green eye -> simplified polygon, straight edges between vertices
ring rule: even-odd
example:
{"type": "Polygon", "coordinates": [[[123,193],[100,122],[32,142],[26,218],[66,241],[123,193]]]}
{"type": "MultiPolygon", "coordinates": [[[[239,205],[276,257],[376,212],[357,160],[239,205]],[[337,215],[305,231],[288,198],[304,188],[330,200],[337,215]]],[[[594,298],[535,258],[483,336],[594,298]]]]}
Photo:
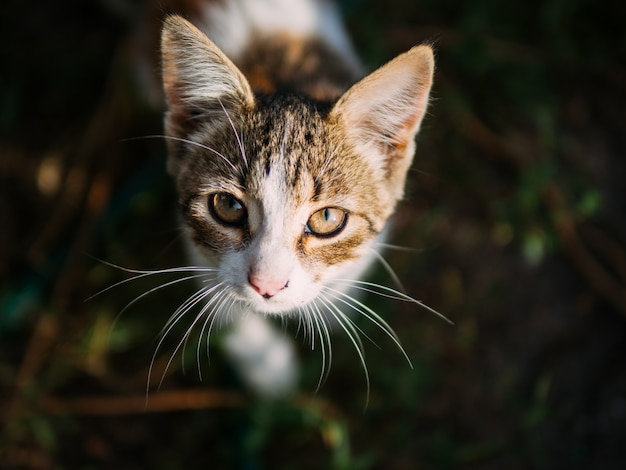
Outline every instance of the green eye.
{"type": "Polygon", "coordinates": [[[216,193],[209,196],[209,205],[210,211],[214,218],[220,222],[227,225],[241,225],[245,223],[247,219],[247,211],[242,202],[230,194],[226,193],[216,193]]]}
{"type": "Polygon", "coordinates": [[[306,226],[305,231],[314,235],[321,237],[330,237],[338,234],[344,227],[347,220],[347,212],[338,208],[329,207],[320,210],[311,215],[306,226]]]}

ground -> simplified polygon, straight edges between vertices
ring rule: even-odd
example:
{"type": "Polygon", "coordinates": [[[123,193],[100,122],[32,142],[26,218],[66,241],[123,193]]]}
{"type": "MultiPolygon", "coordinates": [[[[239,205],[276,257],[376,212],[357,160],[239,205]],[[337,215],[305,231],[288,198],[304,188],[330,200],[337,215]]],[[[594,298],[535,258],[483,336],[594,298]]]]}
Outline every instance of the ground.
{"type": "MultiPolygon", "coordinates": [[[[626,159],[626,87],[626,39],[622,25],[626,9],[620,2],[555,1],[545,2],[341,1],[341,8],[360,55],[371,69],[417,43],[433,43],[437,65],[433,98],[421,132],[406,196],[394,221],[392,244],[409,248],[385,253],[407,293],[448,316],[453,326],[414,304],[382,298],[367,299],[395,330],[413,365],[412,369],[392,341],[366,321],[359,323],[374,342],[365,341],[370,389],[351,342],[338,332],[334,337],[333,364],[327,381],[316,391],[322,356],[300,337],[304,374],[301,394],[283,402],[264,404],[247,395],[215,347],[209,361],[201,354],[199,375],[194,346],[164,370],[177,342],[174,336],[156,356],[150,383],[147,375],[159,331],[191,286],[159,290],[124,309],[138,295],[171,278],[137,280],[92,297],[104,288],[131,276],[110,264],[136,269],[158,269],[183,263],[172,184],[166,174],[163,141],[147,137],[162,133],[156,34],[165,6],[131,1],[9,2],[3,7],[0,93],[0,467],[24,469],[317,468],[376,469],[619,469],[626,467],[626,263],[626,159]]],[[[383,268],[373,274],[375,281],[395,286],[383,268]]]]}

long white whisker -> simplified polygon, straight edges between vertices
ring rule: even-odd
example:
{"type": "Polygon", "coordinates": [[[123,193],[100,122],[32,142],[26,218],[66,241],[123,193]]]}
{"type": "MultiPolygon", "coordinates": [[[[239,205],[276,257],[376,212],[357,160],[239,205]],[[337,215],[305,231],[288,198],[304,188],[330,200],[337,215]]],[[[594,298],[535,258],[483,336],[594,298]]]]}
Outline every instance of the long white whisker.
{"type": "Polygon", "coordinates": [[[295,337],[299,336],[301,329],[303,333],[303,342],[307,343],[306,342],[307,336],[306,325],[305,323],[307,312],[299,307],[298,308],[298,315],[296,315],[298,322],[295,333],[295,337]]]}
{"type": "MultiPolygon", "coordinates": [[[[228,290],[225,290],[220,293],[223,298],[215,309],[218,314],[214,315],[214,318],[211,323],[208,330],[207,335],[211,336],[210,335],[214,327],[215,321],[219,318],[222,323],[224,315],[220,312],[226,311],[230,312],[237,301],[236,296],[228,290]]],[[[207,360],[209,357],[209,345],[207,342],[206,346],[207,356],[207,360]]]]}
{"type": "Polygon", "coordinates": [[[366,387],[367,391],[365,408],[369,405],[370,385],[370,379],[362,343],[360,339],[359,335],[352,322],[340,309],[331,302],[322,297],[319,297],[329,309],[330,314],[335,318],[337,322],[344,331],[354,346],[358,355],[363,368],[366,381],[366,387]]]}
{"type": "Polygon", "coordinates": [[[218,283],[213,285],[204,286],[189,297],[175,310],[163,327],[160,334],[162,334],[169,327],[171,323],[177,321],[178,316],[182,314],[183,315],[205,299],[209,295],[221,286],[223,283],[218,283]]]}
{"type": "Polygon", "coordinates": [[[184,353],[186,345],[195,325],[200,321],[201,315],[197,315],[191,324],[187,329],[185,333],[170,356],[170,357],[165,367],[157,388],[159,391],[167,374],[167,372],[176,355],[182,346],[183,351],[181,355],[181,361],[183,369],[183,374],[185,373],[184,360],[184,353]]]}
{"type": "Polygon", "coordinates": [[[211,362],[210,361],[209,341],[211,333],[213,329],[216,319],[219,315],[219,312],[223,311],[227,308],[225,306],[229,301],[231,304],[237,299],[227,290],[222,290],[216,295],[216,299],[215,306],[213,309],[214,314],[211,315],[212,319],[210,323],[207,331],[206,340],[206,353],[207,361],[211,362]]]}
{"type": "MultiPolygon", "coordinates": [[[[220,311],[225,312],[219,316],[219,320],[218,328],[220,329],[230,324],[234,321],[234,317],[232,312],[235,304],[237,304],[237,300],[236,296],[229,292],[227,296],[225,296],[223,300],[220,304],[220,311]]],[[[240,314],[245,313],[240,311],[240,314]]]]}
{"type": "Polygon", "coordinates": [[[400,289],[402,291],[406,291],[402,283],[397,275],[391,266],[383,256],[376,250],[372,248],[371,251],[383,266],[394,282],[400,289]]]}
{"type": "Polygon", "coordinates": [[[351,287],[365,291],[374,293],[378,295],[392,298],[416,304],[439,317],[453,326],[455,324],[445,316],[436,310],[430,307],[426,304],[392,288],[374,283],[366,281],[342,279],[334,279],[334,281],[349,284],[351,287]],[[381,289],[379,291],[375,289],[381,289]]]}
{"type": "Polygon", "coordinates": [[[143,298],[157,291],[188,280],[196,279],[208,276],[208,274],[197,274],[192,276],[188,276],[170,281],[152,288],[136,297],[125,306],[120,312],[118,316],[122,314],[132,306],[143,298]]]}
{"type": "MultiPolygon", "coordinates": [[[[306,333],[305,338],[307,335],[310,339],[311,350],[314,350],[316,346],[315,341],[315,337],[316,337],[315,333],[314,324],[315,314],[308,304],[304,310],[303,310],[305,315],[306,321],[306,333]]],[[[324,345],[319,345],[322,346],[324,345]]]]}
{"type": "Polygon", "coordinates": [[[307,305],[302,307],[298,307],[299,321],[298,329],[302,324],[303,334],[303,342],[309,342],[311,350],[315,350],[315,339],[311,333],[311,324],[312,320],[311,317],[311,313],[307,305]]]}
{"type": "MultiPolygon", "coordinates": [[[[204,321],[198,337],[198,343],[196,349],[196,362],[198,370],[198,376],[200,381],[202,382],[202,371],[200,357],[200,352],[202,343],[207,327],[215,315],[215,310],[206,315],[205,321],[204,321]]],[[[207,344],[207,352],[208,350],[209,336],[207,332],[206,340],[207,344]]],[[[208,351],[207,354],[207,360],[211,361],[208,358],[208,351]]]]}
{"type": "Polygon", "coordinates": [[[221,101],[218,97],[218,101],[223,111],[227,118],[235,136],[240,152],[244,162],[245,166],[248,167],[248,163],[243,143],[235,126],[229,114],[221,101]]]}
{"type": "Polygon", "coordinates": [[[171,136],[155,134],[156,135],[150,135],[138,137],[124,139],[121,141],[128,141],[149,139],[153,139],[157,138],[161,139],[177,141],[198,147],[209,151],[223,159],[227,163],[237,172],[239,171],[232,162],[225,156],[221,153],[214,149],[206,145],[187,139],[171,136]]]}
{"type": "MultiPolygon", "coordinates": [[[[209,286],[201,289],[183,303],[170,318],[160,333],[160,338],[153,354],[148,372],[148,376],[146,394],[148,394],[155,360],[162,345],[166,338],[178,322],[200,301],[210,295],[217,286],[209,286]],[[189,299],[195,299],[192,301],[189,299]]],[[[173,357],[173,354],[167,364],[167,365],[159,384],[160,387],[173,357]]],[[[174,353],[174,355],[180,346],[180,344],[174,353]]]]}
{"type": "MultiPolygon", "coordinates": [[[[214,307],[211,312],[207,314],[214,304],[216,304],[221,293],[219,293],[210,298],[210,299],[201,309],[196,316],[196,318],[186,333],[182,350],[182,358],[184,359],[186,348],[191,331],[195,325],[202,317],[206,316],[208,318],[203,322],[203,326],[198,337],[198,345],[196,349],[196,357],[198,368],[199,378],[202,380],[199,358],[199,353],[204,327],[209,319],[216,310],[214,307]]],[[[219,284],[212,286],[205,290],[199,298],[198,302],[194,302],[194,305],[205,299],[210,294],[222,284],[220,282],[219,284]]],[[[183,368],[183,374],[185,374],[185,364],[183,360],[182,364],[183,368]]]]}
{"type": "MultiPolygon", "coordinates": [[[[206,330],[206,354],[207,360],[210,364],[210,356],[209,352],[210,336],[217,314],[221,309],[225,301],[224,297],[228,298],[228,292],[223,290],[219,292],[212,298],[210,303],[214,303],[214,306],[209,314],[206,314],[206,319],[204,322],[198,338],[198,344],[196,350],[196,359],[200,381],[202,381],[202,374],[201,369],[200,354],[202,339],[205,335],[206,330]]],[[[204,315],[210,306],[208,305],[201,310],[200,315],[204,315]]]]}
{"type": "MultiPolygon", "coordinates": [[[[353,285],[353,281],[345,281],[349,285],[351,289],[362,291],[375,294],[381,297],[389,298],[390,299],[404,301],[408,300],[401,296],[400,295],[382,292],[369,288],[357,285],[353,285]]],[[[339,281],[342,282],[344,281],[339,281]]]]}
{"type": "Polygon", "coordinates": [[[315,309],[315,311],[311,311],[311,316],[320,339],[320,346],[322,353],[322,367],[320,372],[320,376],[316,390],[318,392],[325,381],[326,381],[329,375],[332,364],[332,347],[330,335],[327,323],[317,304],[313,304],[310,309],[315,309]]]}
{"type": "Polygon", "coordinates": [[[411,368],[413,368],[413,365],[394,330],[391,327],[381,316],[361,302],[347,294],[341,291],[328,288],[327,289],[336,294],[336,300],[340,301],[365,317],[381,329],[397,346],[404,356],[411,368]]]}
{"type": "Polygon", "coordinates": [[[382,242],[376,242],[375,245],[386,249],[398,251],[411,252],[419,252],[423,250],[421,249],[409,247],[406,247],[398,245],[390,244],[382,242]]]}
{"type": "MultiPolygon", "coordinates": [[[[201,310],[197,315],[185,333],[172,353],[167,363],[157,388],[157,390],[160,389],[170,366],[175,356],[182,347],[183,351],[181,357],[183,368],[183,373],[185,372],[184,367],[184,351],[189,338],[194,328],[206,312],[214,303],[216,297],[211,297],[201,310]]],[[[212,291],[216,286],[214,286],[204,292],[204,298],[210,295],[212,291]]],[[[179,317],[181,318],[192,309],[192,305],[179,317]]],[[[173,325],[168,329],[168,333],[174,325],[173,325]]]]}
{"type": "Polygon", "coordinates": [[[215,268],[196,266],[191,266],[170,268],[155,270],[143,270],[131,269],[102,260],[97,260],[106,265],[131,274],[136,274],[138,275],[123,280],[105,288],[92,295],[85,300],[86,302],[106,292],[122,285],[142,278],[164,274],[170,274],[186,272],[196,272],[213,273],[217,271],[215,268]]]}
{"type": "MultiPolygon", "coordinates": [[[[198,318],[206,317],[198,336],[198,343],[196,349],[196,362],[198,370],[199,380],[202,381],[202,375],[200,359],[200,354],[202,339],[207,325],[212,325],[212,321],[220,307],[219,308],[218,298],[224,296],[224,291],[221,291],[213,297],[211,299],[201,310],[198,314],[198,318]],[[209,308],[212,310],[208,314],[209,308]],[[211,308],[212,303],[215,307],[211,308]]],[[[210,327],[206,335],[207,350],[207,360],[208,358],[208,349],[210,334],[210,327]]],[[[183,347],[183,357],[185,348],[183,347]]]]}
{"type": "MultiPolygon", "coordinates": [[[[197,275],[183,277],[183,278],[173,280],[150,289],[136,297],[131,301],[124,306],[116,316],[111,325],[109,335],[109,341],[118,322],[124,313],[131,307],[142,299],[153,293],[157,291],[171,286],[179,283],[194,279],[208,276],[210,274],[195,274],[197,275]]],[[[136,277],[130,280],[138,279],[136,277]]]]}
{"type": "MultiPolygon", "coordinates": [[[[327,305],[332,306],[334,310],[339,310],[346,321],[347,321],[350,328],[354,330],[358,337],[359,343],[361,350],[365,350],[362,342],[360,338],[362,334],[372,345],[379,349],[382,349],[371,337],[348,316],[335,305],[331,302],[327,301],[327,305]]],[[[342,303],[346,304],[340,297],[341,292],[325,287],[324,289],[326,297],[331,297],[334,299],[342,301],[342,303]],[[330,292],[333,295],[329,295],[330,292]]],[[[352,305],[348,304],[353,310],[354,308],[352,305]]]]}

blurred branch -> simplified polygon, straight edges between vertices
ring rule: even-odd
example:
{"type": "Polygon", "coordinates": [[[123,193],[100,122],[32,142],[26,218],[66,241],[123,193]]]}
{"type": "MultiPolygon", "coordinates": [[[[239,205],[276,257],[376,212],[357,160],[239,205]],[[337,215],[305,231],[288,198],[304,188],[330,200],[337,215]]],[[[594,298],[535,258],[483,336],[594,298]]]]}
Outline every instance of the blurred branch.
{"type": "Polygon", "coordinates": [[[49,414],[63,414],[72,413],[80,415],[121,415],[141,413],[157,413],[173,411],[230,407],[239,407],[245,405],[247,401],[243,395],[238,393],[212,390],[175,390],[149,395],[135,395],[119,397],[98,396],[92,397],[78,397],[60,398],[51,396],[45,397],[41,400],[42,411],[49,414]]]}
{"type": "MultiPolygon", "coordinates": [[[[565,254],[596,293],[613,305],[626,317],[626,249],[596,226],[588,222],[584,224],[579,223],[566,207],[565,196],[561,188],[554,183],[544,188],[543,201],[550,212],[556,214],[555,228],[565,254]],[[582,241],[579,231],[585,233],[587,244],[582,241]],[[602,262],[597,261],[600,257],[602,262]]],[[[502,137],[492,130],[474,114],[466,109],[457,114],[457,125],[467,139],[491,157],[502,160],[520,174],[526,170],[531,162],[518,152],[502,137]]]]}
{"type": "MultiPolygon", "coordinates": [[[[396,49],[404,50],[415,45],[417,41],[429,43],[432,42],[437,50],[441,45],[449,49],[456,48],[472,39],[476,34],[468,33],[456,28],[445,27],[440,24],[435,25],[421,25],[417,31],[415,27],[397,27],[389,32],[388,40],[396,49]]],[[[493,35],[481,34],[479,37],[490,55],[511,58],[528,61],[538,59],[538,55],[535,50],[522,43],[504,40],[493,35]]]]}
{"type": "MultiPolygon", "coordinates": [[[[124,396],[84,396],[63,398],[51,396],[43,397],[40,402],[41,410],[45,413],[54,415],[71,413],[81,415],[99,416],[135,414],[140,413],[159,413],[175,411],[239,407],[248,406],[251,402],[243,393],[218,390],[174,390],[159,392],[155,394],[147,394],[124,396]]],[[[305,409],[315,409],[318,414],[328,419],[334,419],[342,414],[330,403],[316,396],[304,395],[297,395],[291,400],[294,406],[305,409]]]]}
{"type": "Polygon", "coordinates": [[[44,362],[49,356],[49,351],[58,334],[58,325],[51,315],[47,314],[42,314],[39,318],[30,340],[28,346],[16,377],[12,400],[6,410],[6,414],[4,422],[6,427],[10,427],[14,422],[14,418],[22,412],[24,407],[24,397],[26,392],[41,369],[44,362]]]}
{"type": "Polygon", "coordinates": [[[564,211],[563,195],[557,185],[552,185],[546,189],[544,200],[549,207],[557,213],[556,229],[565,252],[579,272],[596,292],[626,316],[626,280],[624,268],[626,264],[626,253],[621,246],[598,228],[589,224],[577,224],[572,216],[564,211]],[[593,249],[593,254],[580,237],[580,232],[591,234],[587,238],[593,249]],[[607,270],[598,260],[599,256],[606,265],[611,267],[612,271],[607,270]],[[587,228],[582,230],[582,226],[587,228]]]}
{"type": "Polygon", "coordinates": [[[471,142],[492,158],[496,158],[504,161],[515,169],[520,169],[526,167],[529,163],[522,153],[518,151],[503,138],[495,132],[474,114],[465,108],[458,111],[456,115],[456,124],[461,133],[471,142]]]}
{"type": "Polygon", "coordinates": [[[602,257],[606,260],[612,263],[612,267],[616,270],[616,273],[621,279],[626,281],[626,250],[615,241],[593,225],[585,224],[580,227],[582,238],[592,245],[598,253],[602,253],[602,257]]]}
{"type": "Polygon", "coordinates": [[[28,385],[41,368],[44,361],[48,356],[48,351],[52,343],[58,335],[58,325],[51,315],[47,314],[42,314],[39,318],[37,324],[30,341],[20,368],[15,384],[17,392],[21,393],[28,385]]]}
{"type": "MultiPolygon", "coordinates": [[[[0,416],[2,425],[0,434],[10,440],[19,434],[20,420],[26,408],[27,399],[25,398],[35,382],[37,375],[43,366],[45,360],[49,358],[52,345],[58,336],[59,329],[56,320],[49,314],[41,314],[38,320],[17,373],[14,386],[12,391],[13,395],[5,406],[0,407],[0,416]]],[[[3,450],[0,446],[0,468],[2,461],[10,461],[22,464],[28,463],[27,468],[48,468],[33,464],[40,461],[34,457],[40,455],[36,452],[25,452],[33,457],[33,461],[17,448],[9,448],[10,455],[3,457],[1,451],[3,450]]]]}

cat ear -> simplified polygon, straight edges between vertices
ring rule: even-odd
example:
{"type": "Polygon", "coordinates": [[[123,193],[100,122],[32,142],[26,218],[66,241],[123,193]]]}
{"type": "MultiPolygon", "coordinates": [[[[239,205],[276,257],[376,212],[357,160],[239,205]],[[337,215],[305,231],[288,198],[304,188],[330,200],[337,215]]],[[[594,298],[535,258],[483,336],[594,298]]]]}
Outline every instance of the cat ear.
{"type": "Polygon", "coordinates": [[[434,61],[432,49],[427,46],[417,46],[395,58],[354,85],[343,95],[333,108],[332,113],[342,124],[349,140],[361,154],[368,158],[391,179],[390,183],[402,186],[415,149],[414,139],[418,131],[426,110],[434,71],[434,61]]]}
{"type": "Polygon", "coordinates": [[[249,84],[241,72],[207,36],[190,23],[179,16],[170,16],[165,20],[161,38],[162,70],[164,88],[168,110],[166,117],[166,131],[168,135],[180,137],[186,136],[209,118],[227,119],[226,112],[254,106],[254,96],[249,84]]]}

